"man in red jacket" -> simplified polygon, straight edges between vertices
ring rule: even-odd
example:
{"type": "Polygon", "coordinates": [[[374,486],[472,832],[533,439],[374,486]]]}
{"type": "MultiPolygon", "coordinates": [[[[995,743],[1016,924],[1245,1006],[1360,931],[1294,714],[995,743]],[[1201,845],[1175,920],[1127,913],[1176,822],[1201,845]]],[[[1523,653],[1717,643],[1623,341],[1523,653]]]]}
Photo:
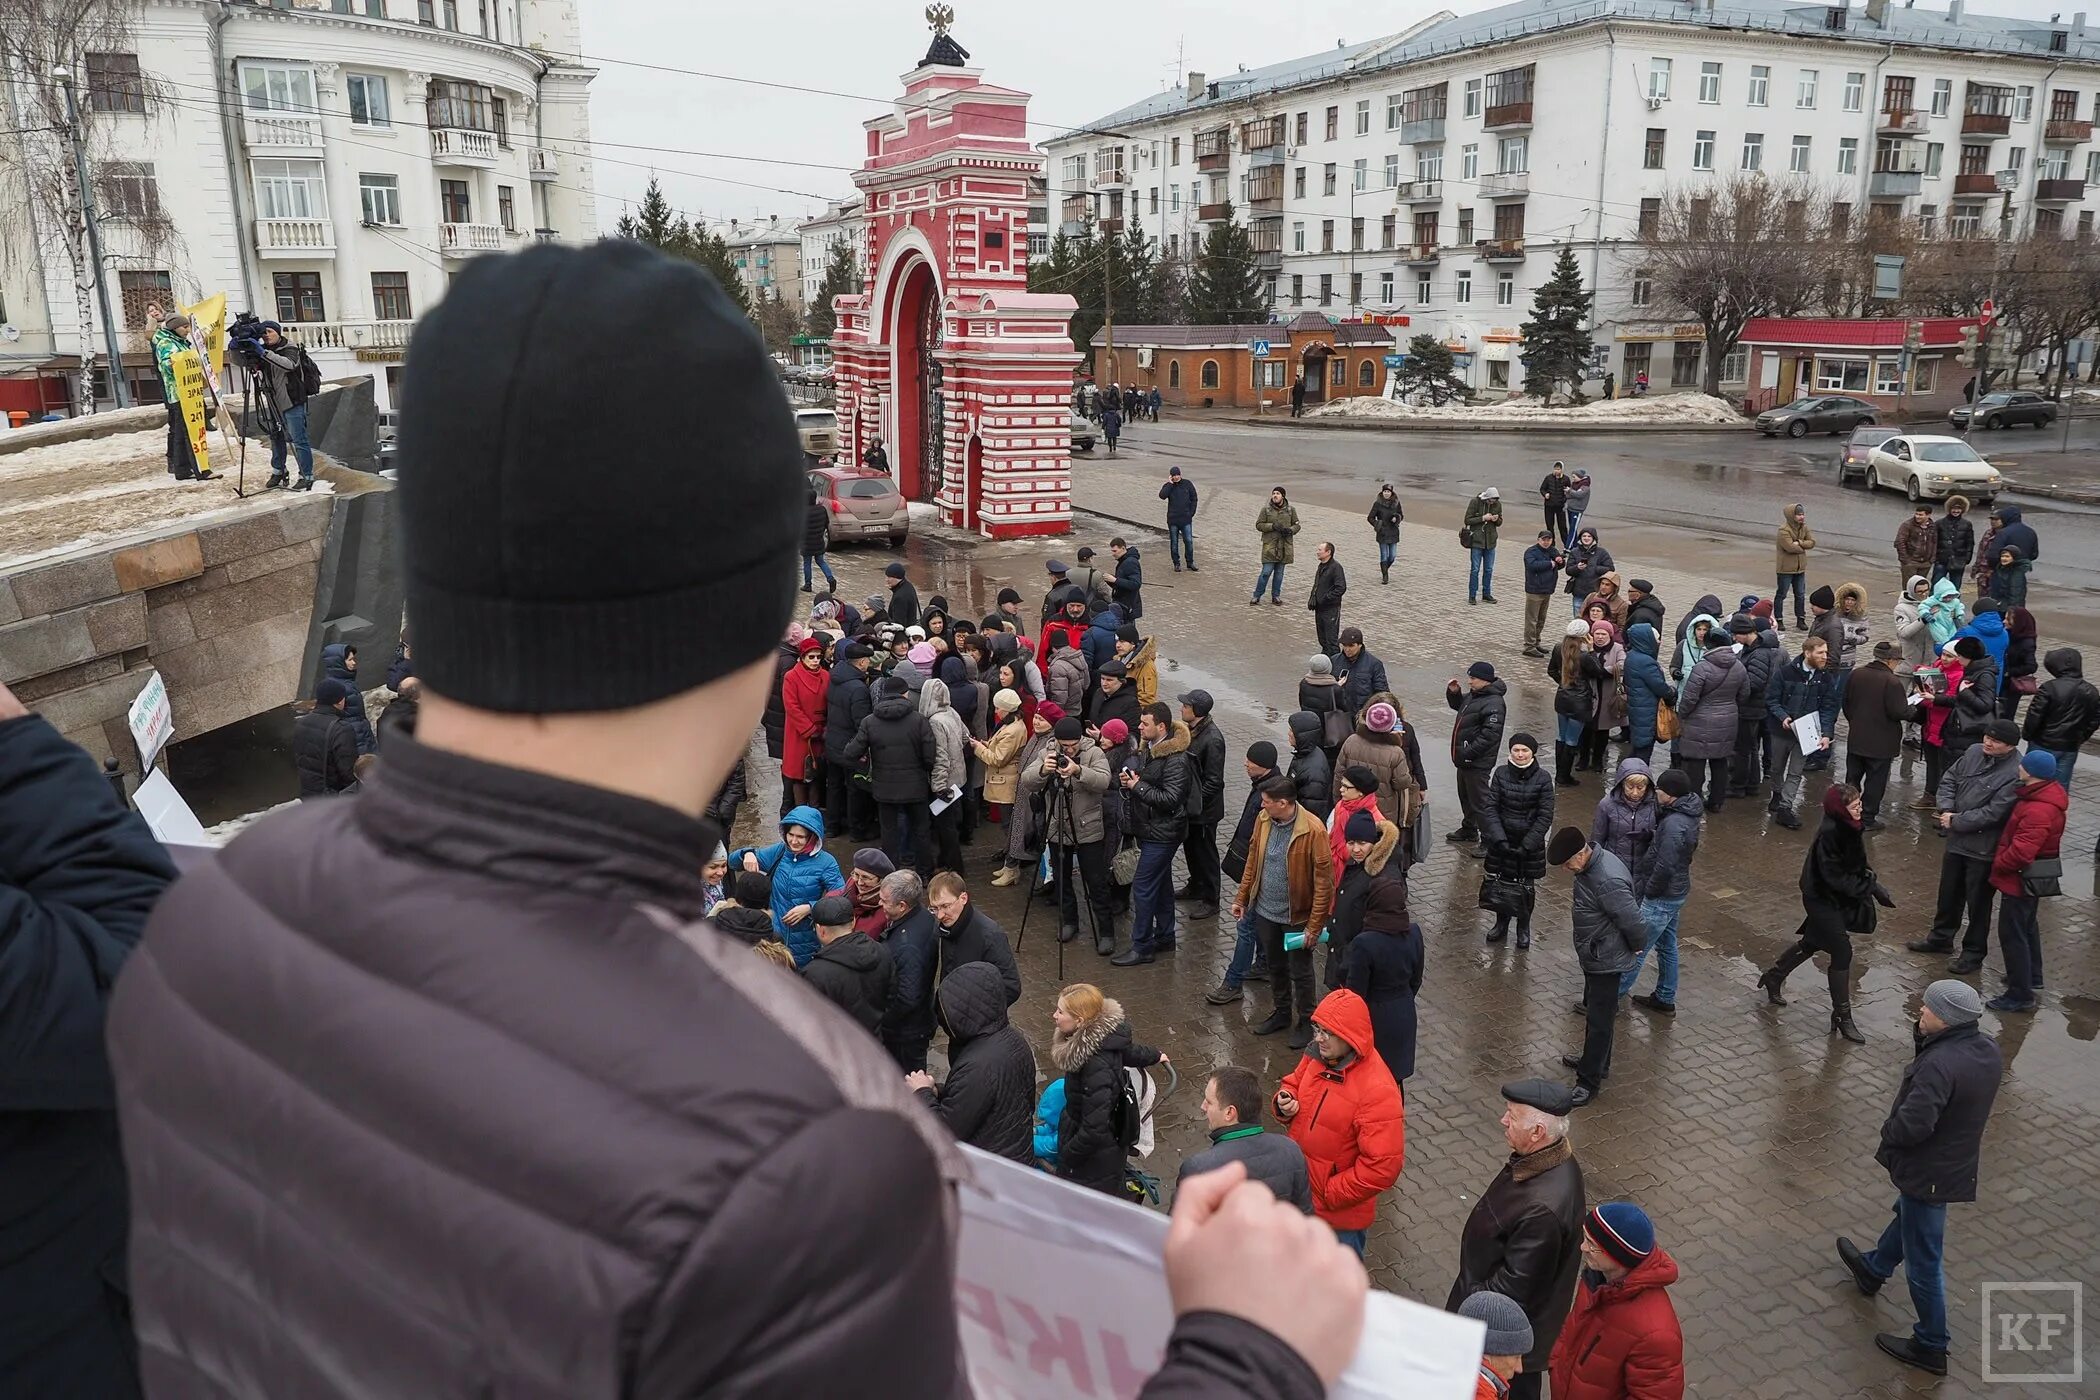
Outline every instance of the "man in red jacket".
{"type": "Polygon", "coordinates": [[[1319,1004],[1312,1019],[1313,1040],[1274,1096],[1272,1107],[1306,1157],[1316,1215],[1334,1229],[1338,1238],[1362,1256],[1379,1194],[1396,1182],[1405,1158],[1404,1110],[1398,1086],[1377,1051],[1367,1003],[1356,993],[1343,989],[1329,993],[1319,1004]]]}
{"type": "Polygon", "coordinates": [[[1552,1350],[1550,1366],[1552,1400],[1681,1400],[1685,1393],[1682,1330],[1666,1288],[1680,1276],[1675,1260],[1656,1245],[1652,1223],[1639,1206],[1622,1201],[1601,1203],[1587,1213],[1581,1250],[1584,1269],[1572,1309],[1552,1350]]]}
{"type": "Polygon", "coordinates": [[[2027,878],[2035,863],[2058,860],[2067,813],[2068,793],[2057,780],[2058,764],[2053,753],[2033,748],[2021,759],[2017,795],[1995,851],[1988,879],[2001,896],[1997,932],[2006,967],[2006,991],[1986,1003],[1989,1009],[2002,1013],[2032,1011],[2036,1005],[2035,991],[2042,976],[2038,918],[2040,895],[2028,893],[2027,878]]]}

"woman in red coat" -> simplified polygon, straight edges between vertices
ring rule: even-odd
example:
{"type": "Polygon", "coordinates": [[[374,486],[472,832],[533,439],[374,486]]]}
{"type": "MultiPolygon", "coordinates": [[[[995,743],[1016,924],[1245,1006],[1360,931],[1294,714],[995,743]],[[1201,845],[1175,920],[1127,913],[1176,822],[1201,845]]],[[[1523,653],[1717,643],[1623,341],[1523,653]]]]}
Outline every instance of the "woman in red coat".
{"type": "Polygon", "coordinates": [[[1357,993],[1342,988],[1323,997],[1313,1015],[1314,1038],[1297,1067],[1288,1074],[1272,1100],[1272,1107],[1306,1157],[1316,1215],[1334,1229],[1339,1239],[1362,1255],[1367,1232],[1375,1217],[1378,1195],[1396,1183],[1405,1159],[1404,1108],[1396,1082],[1377,1050],[1367,1002],[1357,993]]]}
{"type": "Polygon", "coordinates": [[[1550,1355],[1552,1400],[1681,1400],[1685,1393],[1682,1331],[1667,1289],[1680,1275],[1674,1260],[1655,1244],[1653,1226],[1643,1210],[1629,1202],[1606,1202],[1588,1211],[1582,1245],[1583,1271],[1572,1308],[1550,1355]]]}
{"type": "Polygon", "coordinates": [[[816,776],[822,768],[822,741],[825,725],[829,678],[823,667],[823,641],[811,635],[799,642],[797,664],[783,676],[781,689],[784,718],[782,782],[791,795],[792,805],[818,806],[816,776]]]}

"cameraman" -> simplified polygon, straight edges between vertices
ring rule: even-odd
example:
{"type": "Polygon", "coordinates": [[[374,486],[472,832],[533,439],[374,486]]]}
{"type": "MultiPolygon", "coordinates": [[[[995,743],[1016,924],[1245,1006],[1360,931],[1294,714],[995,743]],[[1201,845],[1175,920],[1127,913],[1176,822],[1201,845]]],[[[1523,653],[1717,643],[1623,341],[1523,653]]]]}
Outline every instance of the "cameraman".
{"type": "Polygon", "coordinates": [[[1032,802],[1038,793],[1044,793],[1046,836],[1051,862],[1051,879],[1059,891],[1061,906],[1060,942],[1070,942],[1080,931],[1078,894],[1070,866],[1075,855],[1090,907],[1097,951],[1106,955],[1115,949],[1115,928],[1108,857],[1104,841],[1103,800],[1111,781],[1106,756],[1095,741],[1084,736],[1080,720],[1068,717],[1055,723],[1054,742],[1039,765],[1024,770],[1020,780],[1022,802],[1032,802]]]}
{"type": "Polygon", "coordinates": [[[301,478],[290,489],[304,491],[312,488],[314,465],[308,432],[306,402],[319,383],[319,370],[302,346],[289,341],[276,321],[261,322],[260,356],[262,377],[273,413],[265,417],[272,447],[271,473],[265,489],[286,488],[287,442],[297,453],[301,478]]]}

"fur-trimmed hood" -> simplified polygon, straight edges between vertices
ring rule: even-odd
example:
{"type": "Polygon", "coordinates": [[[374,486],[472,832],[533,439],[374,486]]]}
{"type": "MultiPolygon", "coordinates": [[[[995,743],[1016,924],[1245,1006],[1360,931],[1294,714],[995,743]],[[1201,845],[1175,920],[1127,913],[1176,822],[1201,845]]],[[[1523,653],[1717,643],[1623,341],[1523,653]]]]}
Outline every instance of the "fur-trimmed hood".
{"type": "Polygon", "coordinates": [[[1364,870],[1374,878],[1382,872],[1397,847],[1399,839],[1399,827],[1388,821],[1381,819],[1376,822],[1378,834],[1376,841],[1362,863],[1364,870]]]}
{"type": "Polygon", "coordinates": [[[1847,582],[1840,585],[1836,591],[1835,598],[1841,614],[1854,617],[1864,617],[1868,603],[1868,596],[1866,588],[1857,582],[1847,582]]]}
{"type": "Polygon", "coordinates": [[[1155,757],[1164,757],[1183,752],[1188,749],[1192,741],[1191,731],[1185,722],[1175,718],[1170,723],[1170,734],[1149,749],[1150,754],[1155,757]]]}
{"type": "Polygon", "coordinates": [[[1069,1074],[1099,1051],[1109,1047],[1118,1035],[1125,1045],[1130,1039],[1126,1015],[1119,1001],[1113,998],[1105,998],[1099,1016],[1078,1026],[1070,1033],[1054,1030],[1050,1056],[1054,1066],[1069,1074]]]}

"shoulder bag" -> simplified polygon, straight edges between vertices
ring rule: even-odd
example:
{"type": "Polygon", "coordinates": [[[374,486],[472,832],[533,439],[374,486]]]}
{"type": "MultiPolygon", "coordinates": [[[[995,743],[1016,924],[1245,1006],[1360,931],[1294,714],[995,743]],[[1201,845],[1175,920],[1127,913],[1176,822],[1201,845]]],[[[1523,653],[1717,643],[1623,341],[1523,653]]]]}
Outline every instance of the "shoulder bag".
{"type": "Polygon", "coordinates": [[[2060,857],[2035,858],[2021,875],[2022,891],[2028,897],[2036,898],[2062,895],[2061,878],[2064,871],[2060,857]]]}
{"type": "Polygon", "coordinates": [[[1655,735],[1658,742],[1669,742],[1677,739],[1681,732],[1681,725],[1676,707],[1667,697],[1658,699],[1655,720],[1655,735]]]}

